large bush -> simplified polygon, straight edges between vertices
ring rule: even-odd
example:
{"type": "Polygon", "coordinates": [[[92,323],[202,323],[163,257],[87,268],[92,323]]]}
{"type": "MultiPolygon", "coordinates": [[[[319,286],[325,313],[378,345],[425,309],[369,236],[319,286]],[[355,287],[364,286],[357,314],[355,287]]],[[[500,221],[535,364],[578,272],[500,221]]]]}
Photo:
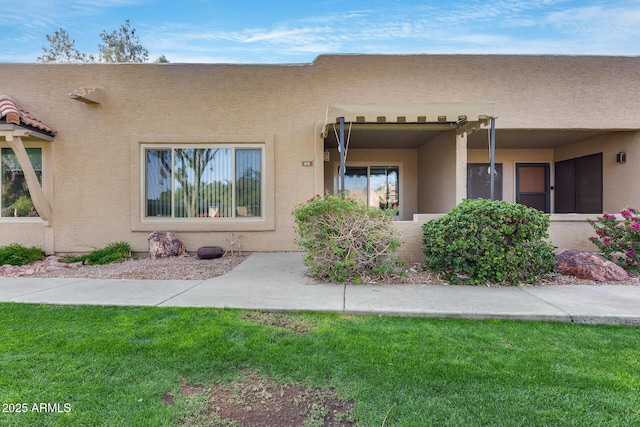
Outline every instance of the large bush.
{"type": "Polygon", "coordinates": [[[467,199],[447,213],[444,217],[429,222],[423,225],[423,244],[427,267],[435,271],[444,273],[452,283],[483,284],[491,283],[502,284],[536,283],[542,275],[552,272],[555,266],[553,246],[544,240],[548,236],[549,218],[540,211],[518,204],[482,199],[467,199]]]}
{"type": "Polygon", "coordinates": [[[635,274],[640,274],[640,210],[628,207],[619,212],[624,220],[619,220],[613,215],[605,213],[595,221],[589,220],[598,235],[589,239],[600,249],[601,253],[605,258],[614,262],[628,271],[635,274]]]}
{"type": "Polygon", "coordinates": [[[394,237],[395,230],[391,224],[396,210],[384,210],[368,207],[358,200],[338,195],[318,195],[295,208],[293,215],[296,221],[297,243],[305,252],[305,265],[311,267],[310,275],[336,282],[351,282],[358,283],[364,276],[381,277],[388,273],[394,272],[399,262],[394,254],[401,243],[394,237]]]}

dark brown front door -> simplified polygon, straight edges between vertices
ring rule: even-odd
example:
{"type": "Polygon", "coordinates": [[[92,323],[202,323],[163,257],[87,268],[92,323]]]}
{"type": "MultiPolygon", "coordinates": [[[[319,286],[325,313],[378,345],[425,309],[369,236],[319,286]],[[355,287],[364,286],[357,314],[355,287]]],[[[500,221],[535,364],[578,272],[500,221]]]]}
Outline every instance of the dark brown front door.
{"type": "Polygon", "coordinates": [[[541,163],[518,163],[516,166],[516,202],[539,210],[546,213],[550,213],[550,186],[549,181],[550,169],[549,164],[541,163]]]}

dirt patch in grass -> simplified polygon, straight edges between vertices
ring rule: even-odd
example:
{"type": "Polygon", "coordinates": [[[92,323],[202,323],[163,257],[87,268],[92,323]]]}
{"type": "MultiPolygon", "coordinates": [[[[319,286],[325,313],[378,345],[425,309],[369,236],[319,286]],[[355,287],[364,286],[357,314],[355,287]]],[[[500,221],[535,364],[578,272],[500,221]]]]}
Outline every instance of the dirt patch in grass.
{"type": "Polygon", "coordinates": [[[286,329],[301,335],[307,334],[313,327],[317,326],[317,323],[311,319],[306,319],[302,317],[287,313],[253,311],[246,314],[244,318],[258,324],[286,329]]]}
{"type": "MultiPolygon", "coordinates": [[[[282,426],[327,427],[345,427],[354,425],[349,414],[354,402],[340,400],[332,390],[313,389],[297,384],[283,384],[264,378],[253,372],[247,372],[243,381],[226,384],[217,383],[207,387],[202,385],[186,384],[181,385],[181,393],[187,401],[197,401],[203,409],[186,415],[179,424],[183,426],[201,426],[267,427],[282,426]]],[[[164,400],[165,404],[173,404],[175,397],[165,396],[164,400]]]]}

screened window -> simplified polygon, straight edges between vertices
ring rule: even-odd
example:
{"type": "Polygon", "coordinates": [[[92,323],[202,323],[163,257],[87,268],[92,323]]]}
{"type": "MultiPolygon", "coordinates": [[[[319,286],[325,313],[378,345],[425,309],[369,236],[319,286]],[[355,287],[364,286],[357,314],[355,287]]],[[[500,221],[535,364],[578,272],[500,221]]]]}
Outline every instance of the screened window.
{"type": "MultiPolygon", "coordinates": [[[[24,173],[19,163],[15,154],[11,148],[2,148],[0,157],[1,191],[0,205],[2,217],[35,217],[39,216],[35,208],[31,199],[24,173]]],[[[27,153],[35,171],[37,177],[42,185],[42,148],[26,148],[27,153]]]]}
{"type": "MultiPolygon", "coordinates": [[[[487,199],[491,198],[491,163],[468,163],[467,168],[467,198],[474,199],[480,198],[487,199]]],[[[502,182],[503,172],[503,165],[495,162],[493,171],[494,175],[494,200],[503,200],[502,190],[503,186],[502,182]]]]}
{"type": "Polygon", "coordinates": [[[215,146],[201,148],[179,146],[175,147],[145,148],[145,187],[146,217],[185,218],[225,218],[262,217],[263,157],[263,147],[249,147],[215,146]]]}

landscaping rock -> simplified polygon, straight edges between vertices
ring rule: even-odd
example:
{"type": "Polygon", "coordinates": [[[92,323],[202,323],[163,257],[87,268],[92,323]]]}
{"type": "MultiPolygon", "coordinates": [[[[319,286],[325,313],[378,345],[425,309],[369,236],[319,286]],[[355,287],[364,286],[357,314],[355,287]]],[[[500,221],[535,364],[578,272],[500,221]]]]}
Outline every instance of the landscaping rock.
{"type": "Polygon", "coordinates": [[[84,264],[82,262],[70,263],[59,262],[60,257],[51,255],[42,260],[26,265],[21,266],[7,265],[0,266],[0,277],[21,277],[39,275],[54,270],[76,270],[84,264]]]}
{"type": "Polygon", "coordinates": [[[196,254],[199,259],[212,259],[222,257],[224,254],[224,249],[219,246],[205,246],[198,248],[196,254]]]}
{"type": "Polygon", "coordinates": [[[555,269],[559,274],[574,276],[578,278],[586,279],[601,282],[629,280],[630,276],[623,268],[599,255],[587,252],[569,249],[563,249],[555,255],[556,265],[555,269]]]}
{"type": "Polygon", "coordinates": [[[151,233],[148,238],[149,250],[149,254],[152,259],[163,258],[174,256],[182,256],[187,254],[184,244],[179,240],[174,232],[170,231],[157,231],[151,233]]]}

